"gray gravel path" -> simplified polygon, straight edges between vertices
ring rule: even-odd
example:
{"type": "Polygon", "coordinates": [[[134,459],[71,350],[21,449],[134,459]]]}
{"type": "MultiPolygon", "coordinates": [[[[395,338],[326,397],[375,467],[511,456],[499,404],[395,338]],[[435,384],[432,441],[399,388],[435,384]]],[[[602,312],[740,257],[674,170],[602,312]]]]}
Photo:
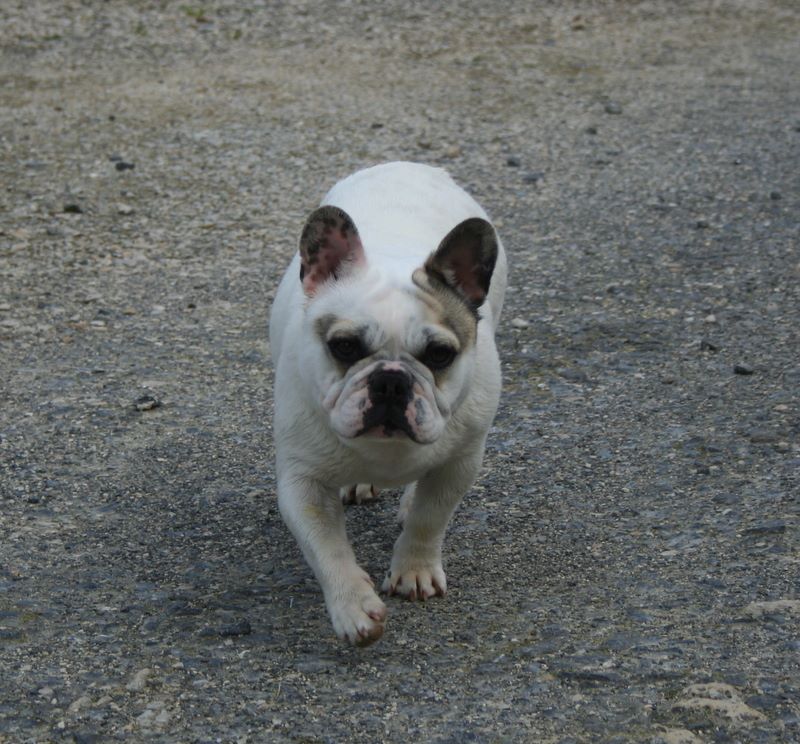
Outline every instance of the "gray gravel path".
{"type": "MultiPolygon", "coordinates": [[[[494,742],[800,742],[800,486],[800,252],[800,8],[790,0],[708,3],[650,2],[485,3],[179,3],[5,0],[0,8],[0,741],[5,742],[494,742]],[[335,180],[360,167],[393,158],[442,164],[493,213],[510,256],[510,292],[499,338],[506,388],[481,479],[452,523],[445,552],[448,598],[414,606],[395,600],[383,641],[365,651],[344,647],[332,635],[319,590],[275,509],[271,433],[271,382],[265,326],[270,299],[306,214],[335,180]]],[[[384,573],[395,537],[396,493],[348,514],[359,560],[376,578],[384,573]]]]}

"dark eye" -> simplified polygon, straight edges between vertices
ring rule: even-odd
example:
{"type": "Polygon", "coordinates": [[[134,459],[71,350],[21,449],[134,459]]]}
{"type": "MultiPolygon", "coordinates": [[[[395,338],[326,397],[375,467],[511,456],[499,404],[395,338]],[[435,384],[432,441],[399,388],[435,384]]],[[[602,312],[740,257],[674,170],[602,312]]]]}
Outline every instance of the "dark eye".
{"type": "Polygon", "coordinates": [[[439,343],[430,343],[426,348],[420,359],[430,370],[441,370],[446,368],[451,365],[456,356],[456,350],[447,345],[439,343]]]}
{"type": "Polygon", "coordinates": [[[351,364],[367,356],[367,353],[360,339],[351,337],[337,337],[328,341],[328,347],[332,356],[337,360],[344,363],[351,364]]]}

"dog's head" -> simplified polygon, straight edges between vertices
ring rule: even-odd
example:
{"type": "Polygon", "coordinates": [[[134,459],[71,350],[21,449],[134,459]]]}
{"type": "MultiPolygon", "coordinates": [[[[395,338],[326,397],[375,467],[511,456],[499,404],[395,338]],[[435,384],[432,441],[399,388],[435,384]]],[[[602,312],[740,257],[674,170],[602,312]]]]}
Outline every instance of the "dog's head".
{"type": "Polygon", "coordinates": [[[370,266],[354,221],[338,207],[323,206],[310,215],[300,240],[300,278],[306,298],[305,319],[306,344],[301,350],[302,374],[310,380],[330,418],[331,428],[346,442],[405,439],[420,444],[434,443],[442,434],[452,413],[468,395],[474,362],[480,307],[486,298],[499,247],[493,227],[482,218],[470,218],[455,226],[442,240],[437,249],[411,274],[411,282],[398,283],[381,265],[370,266]]]}

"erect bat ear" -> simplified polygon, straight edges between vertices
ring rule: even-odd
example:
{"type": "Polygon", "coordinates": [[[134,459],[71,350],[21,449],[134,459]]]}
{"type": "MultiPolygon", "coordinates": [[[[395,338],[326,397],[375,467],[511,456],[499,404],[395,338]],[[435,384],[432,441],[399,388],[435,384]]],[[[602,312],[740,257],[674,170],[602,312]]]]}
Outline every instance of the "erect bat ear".
{"type": "Polygon", "coordinates": [[[473,309],[479,307],[485,300],[489,287],[497,256],[498,248],[497,236],[491,224],[484,219],[475,217],[464,220],[452,229],[426,261],[424,267],[429,275],[450,287],[460,294],[473,309]]]}
{"type": "Polygon", "coordinates": [[[301,260],[300,278],[306,295],[313,296],[321,285],[330,279],[335,280],[346,274],[356,266],[365,263],[364,251],[357,229],[348,214],[338,207],[327,205],[316,209],[309,217],[302,232],[299,249],[301,260]]]}

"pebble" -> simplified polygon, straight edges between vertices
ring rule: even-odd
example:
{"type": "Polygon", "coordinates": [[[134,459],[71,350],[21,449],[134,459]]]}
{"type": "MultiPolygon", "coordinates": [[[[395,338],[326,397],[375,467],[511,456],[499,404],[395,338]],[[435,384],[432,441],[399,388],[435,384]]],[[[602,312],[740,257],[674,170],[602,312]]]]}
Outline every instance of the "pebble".
{"type": "Polygon", "coordinates": [[[766,429],[755,429],[749,432],[749,441],[756,444],[769,444],[777,442],[780,438],[780,434],[766,429]]]}
{"type": "Polygon", "coordinates": [[[691,731],[681,728],[664,728],[659,731],[659,736],[654,740],[659,744],[662,742],[665,744],[703,744],[703,740],[694,735],[691,731]]]}
{"type": "Polygon", "coordinates": [[[149,668],[143,668],[137,672],[126,686],[126,689],[130,691],[140,691],[144,689],[147,683],[148,677],[152,674],[152,670],[149,668]]]}
{"type": "Polygon", "coordinates": [[[63,206],[63,212],[69,214],[83,214],[84,211],[79,204],[75,203],[68,203],[63,206]]]}
{"type": "Polygon", "coordinates": [[[618,102],[610,101],[605,104],[604,109],[606,113],[613,115],[618,115],[622,114],[622,106],[618,102]]]}
{"type": "Polygon", "coordinates": [[[708,713],[721,715],[734,724],[742,725],[765,720],[765,716],[745,703],[736,688],[731,685],[720,683],[692,684],[682,692],[682,697],[671,707],[675,711],[688,711],[708,713]]]}
{"type": "Polygon", "coordinates": [[[252,632],[251,624],[246,620],[242,620],[236,622],[224,625],[218,628],[218,632],[220,636],[227,637],[246,635],[250,635],[252,632]]]}
{"type": "Polygon", "coordinates": [[[719,347],[710,341],[706,339],[701,339],[700,344],[700,350],[702,351],[717,352],[719,349],[719,347]]]}
{"type": "Polygon", "coordinates": [[[744,619],[757,620],[770,616],[780,614],[792,615],[800,617],[800,600],[794,599],[781,599],[783,600],[764,601],[752,602],[742,609],[742,616],[744,619]]]}
{"type": "Polygon", "coordinates": [[[117,213],[121,215],[132,215],[135,211],[133,207],[123,203],[117,204],[117,213]]]}
{"type": "Polygon", "coordinates": [[[754,374],[754,369],[748,365],[740,364],[736,364],[733,368],[733,372],[738,375],[747,376],[754,374]]]}
{"type": "Polygon", "coordinates": [[[148,411],[160,407],[162,404],[160,400],[151,395],[143,395],[137,399],[134,403],[135,408],[139,411],[148,411]]]}
{"type": "Polygon", "coordinates": [[[68,708],[68,712],[73,714],[78,713],[81,709],[86,707],[91,704],[91,699],[87,696],[83,695],[78,698],[70,704],[68,708]]]}
{"type": "Polygon", "coordinates": [[[135,168],[135,164],[121,160],[115,163],[115,167],[117,171],[122,172],[122,171],[131,170],[135,168]]]}
{"type": "Polygon", "coordinates": [[[786,530],[787,524],[786,520],[777,519],[769,520],[754,525],[744,530],[742,534],[751,535],[783,534],[786,530]]]}
{"type": "Polygon", "coordinates": [[[518,329],[524,329],[529,327],[530,323],[522,318],[518,317],[514,317],[510,322],[511,326],[518,329]]]}
{"type": "Polygon", "coordinates": [[[514,156],[509,156],[506,160],[506,164],[508,167],[512,167],[516,168],[521,166],[521,162],[520,159],[514,156]]]}
{"type": "Polygon", "coordinates": [[[528,172],[522,176],[522,181],[526,183],[534,184],[538,184],[544,177],[544,173],[540,172],[528,172]]]}
{"type": "Polygon", "coordinates": [[[776,191],[771,191],[769,196],[771,200],[780,200],[782,199],[782,195],[780,192],[776,191]]]}

